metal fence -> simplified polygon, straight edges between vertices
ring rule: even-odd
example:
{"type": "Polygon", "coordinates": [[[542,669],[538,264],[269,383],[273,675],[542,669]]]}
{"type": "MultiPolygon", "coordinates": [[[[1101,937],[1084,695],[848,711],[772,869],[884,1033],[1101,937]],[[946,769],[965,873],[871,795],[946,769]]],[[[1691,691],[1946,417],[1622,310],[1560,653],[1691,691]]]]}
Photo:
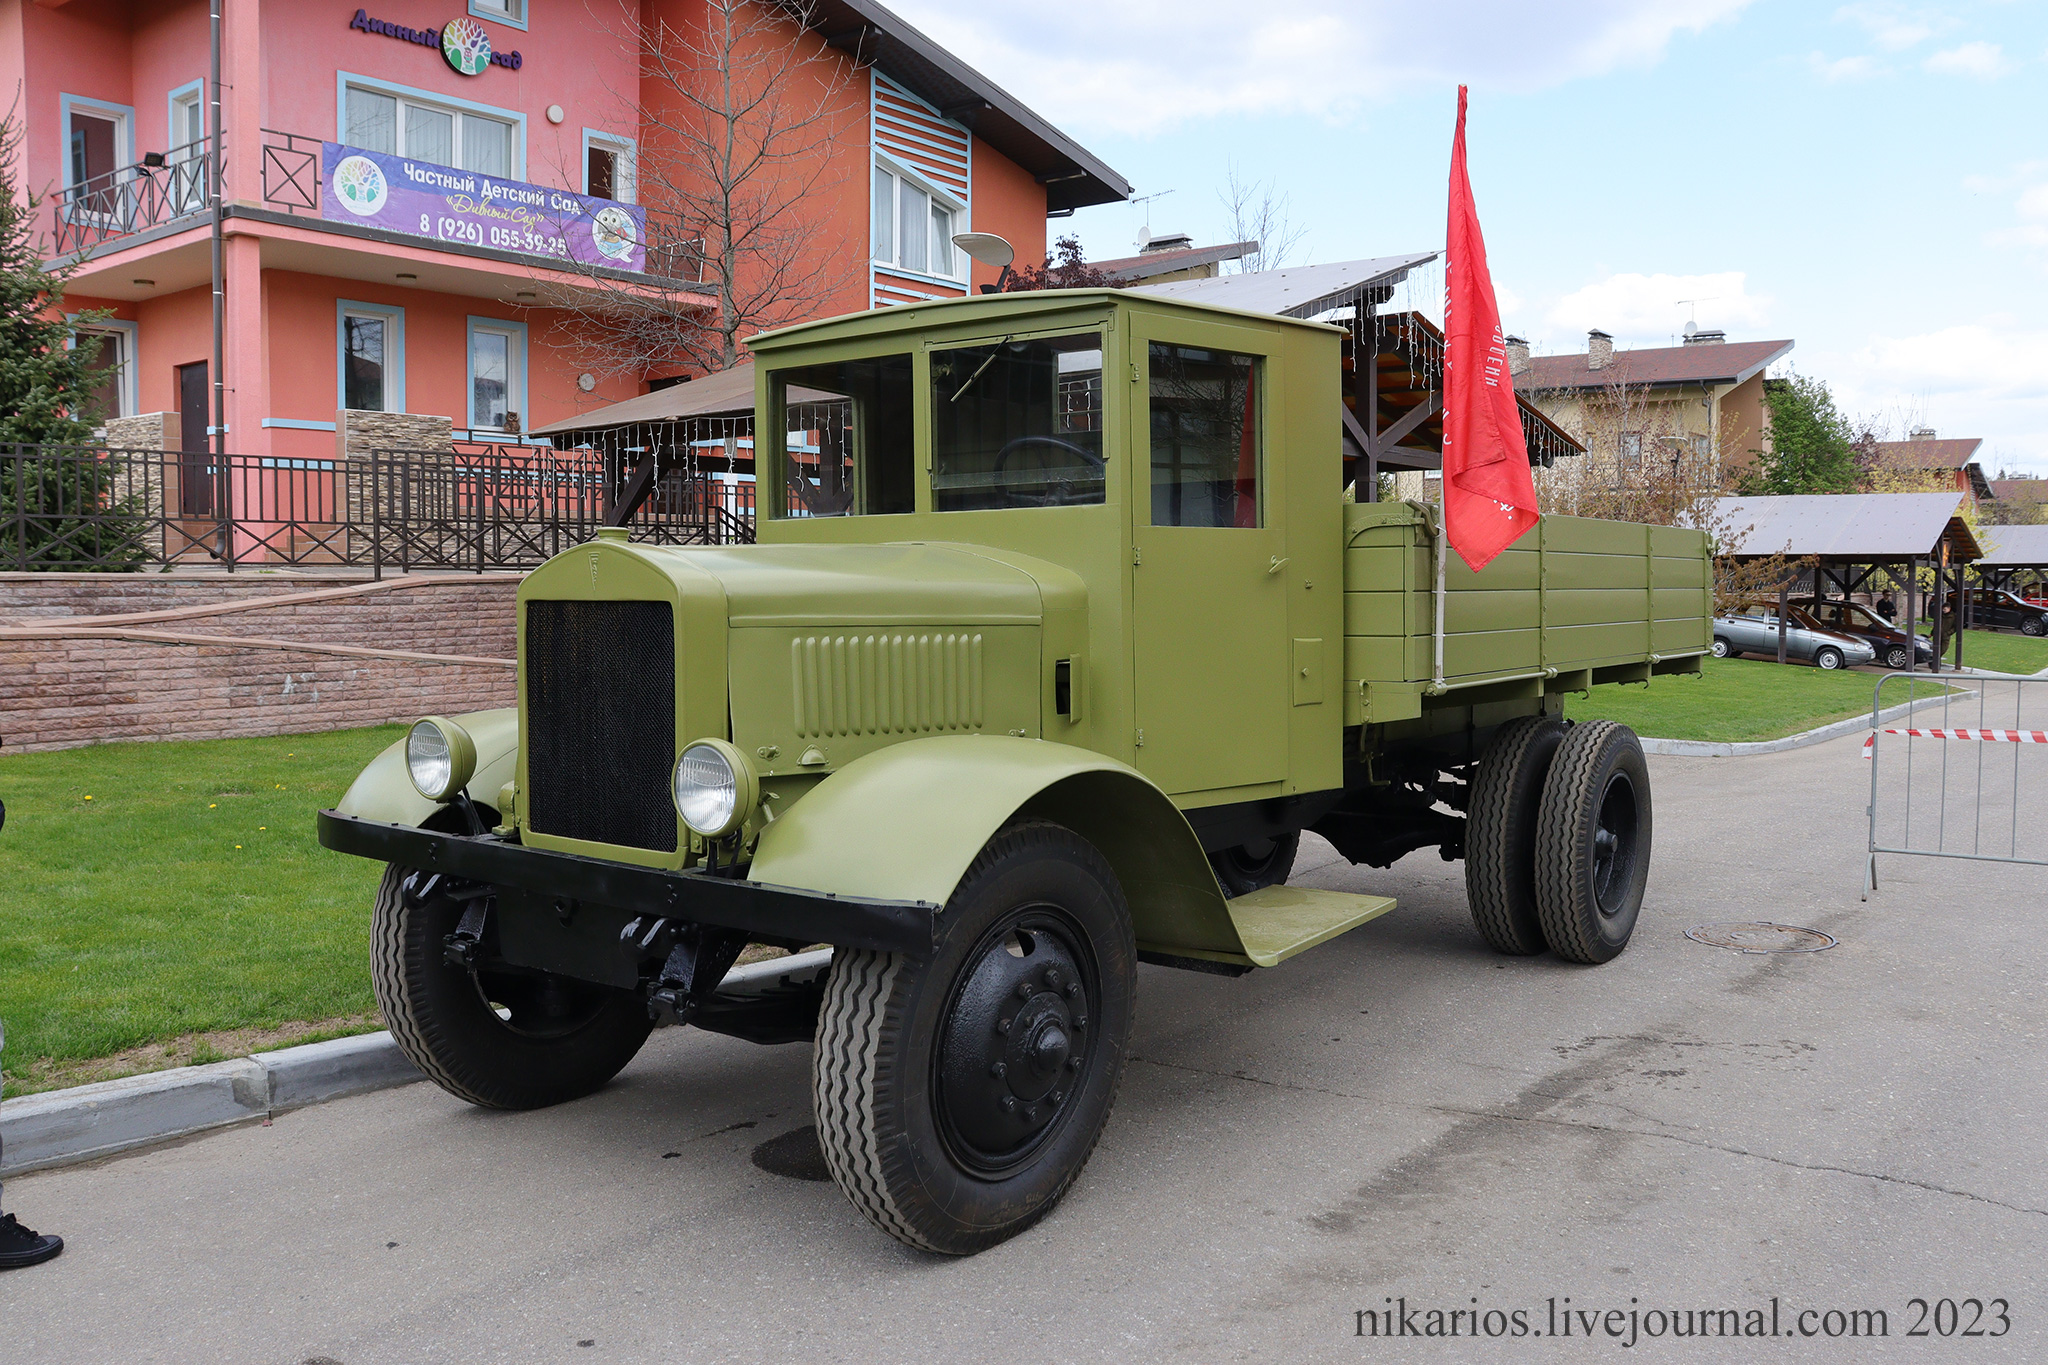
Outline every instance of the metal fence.
{"type": "Polygon", "coordinates": [[[211,138],[204,138],[145,158],[142,162],[84,179],[53,194],[52,254],[62,256],[85,252],[112,238],[135,234],[207,209],[211,138]]]}
{"type": "MultiPolygon", "coordinates": [[[[429,450],[375,450],[359,455],[307,458],[69,446],[0,446],[0,569],[124,571],[179,565],[348,566],[382,570],[527,568],[592,537],[619,505],[620,470],[599,451],[500,444],[429,450]]],[[[754,539],[753,485],[680,469],[669,471],[626,522],[635,540],[674,544],[737,543],[754,539]]]]}
{"type": "Polygon", "coordinates": [[[2048,676],[1948,675],[1937,682],[1923,675],[1887,674],[1875,688],[1870,735],[1863,750],[1871,765],[1865,898],[1878,887],[1878,854],[1904,855],[2048,866],[2048,676]]]}

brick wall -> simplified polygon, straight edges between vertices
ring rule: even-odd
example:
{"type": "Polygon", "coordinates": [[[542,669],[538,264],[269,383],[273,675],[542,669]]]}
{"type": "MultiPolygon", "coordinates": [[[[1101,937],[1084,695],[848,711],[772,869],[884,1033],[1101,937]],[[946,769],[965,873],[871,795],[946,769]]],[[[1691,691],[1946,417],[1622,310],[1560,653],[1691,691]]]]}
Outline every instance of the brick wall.
{"type": "Polygon", "coordinates": [[[115,740],[202,739],[329,730],[514,704],[515,673],[503,665],[335,655],[300,649],[214,644],[178,644],[103,637],[25,638],[13,630],[89,625],[218,637],[242,637],[505,660],[515,653],[514,604],[518,575],[456,576],[394,581],[421,584],[326,600],[305,601],[301,594],[363,581],[336,576],[0,574],[0,739],[9,751],[63,748],[115,740]],[[110,616],[241,603],[277,597],[275,606],[138,623],[109,622],[110,616]]]}

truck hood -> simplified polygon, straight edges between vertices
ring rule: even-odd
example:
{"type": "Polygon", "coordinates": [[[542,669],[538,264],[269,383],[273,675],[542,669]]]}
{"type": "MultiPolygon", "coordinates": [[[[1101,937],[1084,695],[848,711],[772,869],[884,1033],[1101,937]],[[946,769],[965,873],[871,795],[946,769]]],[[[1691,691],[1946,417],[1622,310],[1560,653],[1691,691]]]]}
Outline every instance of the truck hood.
{"type": "Polygon", "coordinates": [[[889,545],[751,545],[679,549],[690,567],[717,579],[724,592],[731,627],[871,627],[1036,625],[1044,613],[1039,581],[1022,569],[957,547],[920,543],[889,545]]]}

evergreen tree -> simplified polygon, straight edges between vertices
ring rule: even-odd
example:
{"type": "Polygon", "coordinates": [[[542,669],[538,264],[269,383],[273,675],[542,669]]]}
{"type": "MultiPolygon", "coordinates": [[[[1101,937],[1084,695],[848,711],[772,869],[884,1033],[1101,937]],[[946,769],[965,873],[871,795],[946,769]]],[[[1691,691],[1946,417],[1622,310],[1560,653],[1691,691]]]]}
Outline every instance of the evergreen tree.
{"type": "Polygon", "coordinates": [[[1772,495],[1840,493],[1856,491],[1861,479],[1850,422],[1839,411],[1824,380],[1798,375],[1765,383],[1765,401],[1770,420],[1771,450],[1756,452],[1756,463],[1741,485],[1744,493],[1772,495]]]}
{"type": "Polygon", "coordinates": [[[0,120],[0,535],[0,566],[43,568],[131,568],[139,566],[141,526],[131,499],[114,495],[118,472],[112,458],[91,449],[97,412],[96,387],[105,376],[94,369],[101,340],[76,328],[105,318],[102,311],[67,320],[61,305],[70,267],[45,268],[37,225],[44,202],[18,184],[15,174],[23,134],[11,113],[0,120]],[[85,448],[56,451],[51,446],[85,448]]]}

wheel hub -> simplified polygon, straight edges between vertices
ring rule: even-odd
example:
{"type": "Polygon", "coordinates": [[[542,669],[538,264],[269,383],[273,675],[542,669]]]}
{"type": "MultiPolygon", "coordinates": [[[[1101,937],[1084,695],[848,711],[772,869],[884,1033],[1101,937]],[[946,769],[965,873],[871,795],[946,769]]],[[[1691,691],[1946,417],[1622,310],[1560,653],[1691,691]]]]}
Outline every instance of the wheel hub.
{"type": "Polygon", "coordinates": [[[1047,1135],[1062,1114],[1084,1073],[1091,993],[1076,955],[1062,935],[1046,926],[1021,924],[992,936],[965,970],[944,1027],[938,1061],[938,1108],[943,1130],[963,1165],[991,1174],[1020,1161],[1047,1135]]]}

